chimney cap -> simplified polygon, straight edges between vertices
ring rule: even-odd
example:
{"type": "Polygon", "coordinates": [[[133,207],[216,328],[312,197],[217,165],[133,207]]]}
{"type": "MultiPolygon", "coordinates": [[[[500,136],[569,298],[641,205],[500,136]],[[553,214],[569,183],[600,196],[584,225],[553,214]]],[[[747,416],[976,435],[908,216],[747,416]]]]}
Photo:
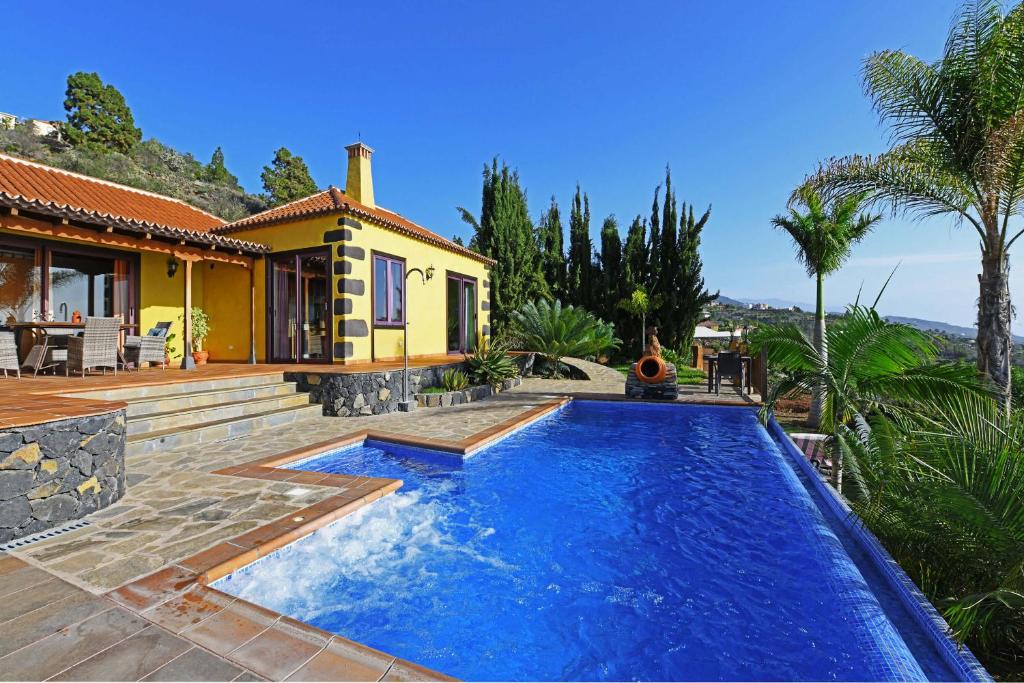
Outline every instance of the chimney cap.
{"type": "Polygon", "coordinates": [[[374,152],[375,150],[362,142],[363,141],[358,141],[345,147],[350,157],[361,155],[368,156],[374,152]]]}

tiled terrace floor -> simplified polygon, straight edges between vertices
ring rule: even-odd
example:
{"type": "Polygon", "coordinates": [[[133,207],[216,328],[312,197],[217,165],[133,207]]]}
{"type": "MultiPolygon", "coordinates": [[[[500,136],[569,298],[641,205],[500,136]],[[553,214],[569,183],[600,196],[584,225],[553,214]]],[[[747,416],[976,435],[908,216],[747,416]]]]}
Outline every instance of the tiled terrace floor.
{"type": "MultiPolygon", "coordinates": [[[[74,678],[96,677],[107,680],[135,680],[148,676],[198,680],[220,680],[232,676],[252,676],[237,658],[233,664],[112,604],[103,594],[180,561],[210,547],[334,496],[338,488],[212,474],[217,470],[368,429],[421,438],[460,441],[540,406],[555,396],[565,394],[623,396],[624,378],[614,370],[586,363],[592,381],[526,379],[521,387],[488,400],[459,407],[355,418],[317,418],[218,443],[132,457],[127,460],[129,491],[120,502],[89,517],[90,526],[21,549],[0,561],[0,570],[13,567],[26,587],[48,585],[57,592],[40,594],[64,596],[15,615],[32,604],[32,590],[22,596],[24,608],[0,608],[0,678],[41,679],[60,674],[74,678]],[[92,628],[129,630],[122,645],[93,660],[93,664],[71,662],[75,655],[62,655],[51,664],[30,665],[51,649],[74,653],[92,651],[92,628]],[[154,652],[139,663],[131,653],[137,648],[154,652]],[[15,564],[23,561],[34,567],[27,569],[15,564]]],[[[680,400],[706,402],[717,398],[703,387],[688,387],[680,400]]],[[[379,673],[398,678],[418,675],[414,669],[394,670],[394,660],[379,673]]],[[[718,402],[747,403],[755,399],[724,391],[718,402]]],[[[10,592],[7,578],[0,578],[0,593],[10,592]]],[[[0,606],[9,600],[0,596],[0,606]]]]}

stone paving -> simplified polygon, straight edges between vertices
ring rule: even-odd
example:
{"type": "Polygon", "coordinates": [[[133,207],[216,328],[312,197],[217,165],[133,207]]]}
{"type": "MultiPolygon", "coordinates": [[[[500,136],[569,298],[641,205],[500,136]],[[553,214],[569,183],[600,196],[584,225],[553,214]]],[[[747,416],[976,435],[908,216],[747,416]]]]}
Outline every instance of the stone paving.
{"type": "MultiPolygon", "coordinates": [[[[201,447],[189,446],[160,453],[127,457],[128,493],[120,502],[89,517],[90,526],[33,545],[15,554],[93,592],[105,592],[209,546],[317,502],[335,493],[331,488],[235,478],[210,473],[216,470],[367,429],[404,435],[458,441],[537,406],[554,396],[576,393],[622,395],[625,379],[616,370],[574,359],[593,379],[588,381],[528,379],[518,388],[481,402],[447,408],[421,409],[414,412],[350,418],[320,417],[201,447]]],[[[682,400],[715,400],[703,387],[691,387],[682,400]]],[[[723,392],[722,399],[736,400],[739,394],[723,392]]]]}
{"type": "MultiPolygon", "coordinates": [[[[623,395],[624,377],[614,370],[582,361],[572,361],[590,374],[590,381],[526,379],[520,387],[484,401],[459,406],[364,417],[319,417],[213,444],[187,447],[126,458],[128,492],[121,501],[88,517],[91,525],[13,552],[10,557],[42,569],[55,585],[82,588],[90,594],[102,594],[214,545],[330,497],[338,491],[329,487],[223,476],[213,471],[368,429],[402,435],[459,441],[528,411],[558,395],[579,394],[623,395]]],[[[681,400],[715,400],[702,386],[688,391],[681,400]]],[[[725,391],[720,401],[750,400],[725,391]]],[[[61,601],[41,610],[37,618],[60,606],[61,601]]],[[[10,625],[0,611],[0,632],[10,625]]]]}

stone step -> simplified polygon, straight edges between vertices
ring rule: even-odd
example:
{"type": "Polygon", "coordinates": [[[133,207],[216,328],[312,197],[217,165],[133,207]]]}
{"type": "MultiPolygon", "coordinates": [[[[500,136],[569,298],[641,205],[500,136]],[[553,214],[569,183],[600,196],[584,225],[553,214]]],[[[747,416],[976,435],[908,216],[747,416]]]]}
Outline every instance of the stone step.
{"type": "Polygon", "coordinates": [[[308,406],[310,403],[309,394],[293,392],[289,394],[258,398],[253,398],[202,406],[186,409],[155,413],[129,418],[127,425],[127,435],[131,435],[155,432],[161,432],[175,428],[187,429],[194,425],[213,423],[258,414],[264,414],[272,410],[296,407],[308,406]]]}
{"type": "MultiPolygon", "coordinates": [[[[77,392],[69,391],[66,396],[92,399],[129,401],[146,398],[156,398],[209,391],[226,390],[248,387],[261,386],[284,382],[283,372],[269,372],[253,375],[198,379],[186,381],[168,380],[169,383],[122,387],[114,389],[109,389],[77,392]]],[[[160,382],[156,369],[146,373],[154,376],[154,381],[160,382]]],[[[68,385],[73,389],[73,383],[68,385]]]]}
{"type": "Polygon", "coordinates": [[[276,382],[274,383],[226,389],[218,389],[182,394],[132,399],[128,401],[127,416],[131,419],[149,415],[182,411],[194,408],[295,394],[296,390],[296,382],[276,382]]]}
{"type": "Polygon", "coordinates": [[[126,456],[135,456],[156,453],[184,446],[210,443],[241,436],[263,429],[314,418],[322,415],[322,406],[318,404],[304,404],[306,405],[282,408],[231,418],[193,425],[131,435],[127,437],[126,456]]]}

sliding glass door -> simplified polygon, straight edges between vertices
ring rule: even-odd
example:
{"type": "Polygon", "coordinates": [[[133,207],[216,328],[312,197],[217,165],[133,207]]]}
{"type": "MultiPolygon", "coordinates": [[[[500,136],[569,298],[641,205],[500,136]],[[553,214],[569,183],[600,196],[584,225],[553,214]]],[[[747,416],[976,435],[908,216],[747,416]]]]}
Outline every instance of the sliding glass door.
{"type": "Polygon", "coordinates": [[[136,324],[136,286],[137,256],[122,252],[74,246],[39,240],[22,240],[4,237],[0,242],[0,324],[46,320],[69,322],[79,314],[82,319],[91,316],[120,316],[125,323],[136,324]]]}
{"type": "Polygon", "coordinates": [[[447,352],[452,353],[465,353],[471,351],[476,344],[477,322],[476,279],[449,273],[446,284],[447,316],[446,322],[447,336],[447,352]]]}
{"type": "Polygon", "coordinates": [[[320,251],[276,255],[271,259],[270,280],[270,358],[276,362],[330,362],[331,337],[329,253],[320,251]]]}

